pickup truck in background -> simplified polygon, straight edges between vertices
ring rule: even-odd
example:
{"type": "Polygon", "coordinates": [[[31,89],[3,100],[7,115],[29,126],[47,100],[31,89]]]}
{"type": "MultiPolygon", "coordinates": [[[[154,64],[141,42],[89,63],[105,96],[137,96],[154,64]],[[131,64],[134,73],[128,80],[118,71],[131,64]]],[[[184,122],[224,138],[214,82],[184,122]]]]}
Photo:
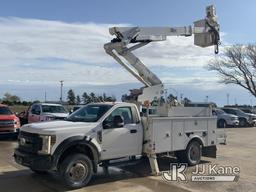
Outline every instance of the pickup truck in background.
{"type": "Polygon", "coordinates": [[[34,103],[26,110],[22,112],[17,115],[19,118],[22,126],[29,123],[45,121],[56,120],[62,120],[66,118],[69,114],[65,108],[61,104],[45,103],[34,103]]]}
{"type": "Polygon", "coordinates": [[[44,103],[34,103],[28,110],[27,119],[29,124],[30,123],[43,121],[58,120],[62,120],[66,118],[69,114],[65,108],[60,104],[44,103]]]}
{"type": "Polygon", "coordinates": [[[17,133],[19,131],[20,125],[20,121],[18,117],[11,111],[7,105],[0,104],[0,134],[17,133]]]}

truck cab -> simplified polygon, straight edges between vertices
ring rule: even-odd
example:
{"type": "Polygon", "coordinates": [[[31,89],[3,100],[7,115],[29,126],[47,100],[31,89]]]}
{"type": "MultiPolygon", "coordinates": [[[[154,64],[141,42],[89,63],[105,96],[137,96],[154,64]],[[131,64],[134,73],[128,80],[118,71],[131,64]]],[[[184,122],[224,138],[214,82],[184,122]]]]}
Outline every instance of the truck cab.
{"type": "MultiPolygon", "coordinates": [[[[67,169],[67,162],[74,162],[66,159],[77,154],[84,154],[90,161],[88,173],[93,171],[97,172],[97,166],[101,161],[142,154],[143,130],[138,111],[136,105],[127,103],[101,103],[99,104],[89,104],[79,109],[73,113],[64,121],[56,121],[33,123],[22,126],[19,138],[19,145],[15,152],[14,156],[17,163],[28,167],[35,172],[41,172],[51,170],[58,170],[60,174],[65,175],[62,171],[67,169]]],[[[72,187],[81,186],[76,182],[72,182],[75,178],[68,178],[65,176],[69,182],[68,182],[72,187]]]]}

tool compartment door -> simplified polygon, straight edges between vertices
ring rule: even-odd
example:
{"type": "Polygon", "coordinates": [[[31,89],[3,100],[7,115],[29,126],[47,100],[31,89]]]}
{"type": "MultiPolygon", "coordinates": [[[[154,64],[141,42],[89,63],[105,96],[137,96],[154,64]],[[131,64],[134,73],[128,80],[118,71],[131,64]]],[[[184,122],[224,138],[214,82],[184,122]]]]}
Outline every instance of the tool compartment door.
{"type": "Polygon", "coordinates": [[[185,124],[184,120],[173,120],[172,123],[172,151],[183,150],[185,147],[185,137],[184,128],[185,124]]]}
{"type": "Polygon", "coordinates": [[[171,151],[171,131],[172,121],[168,119],[154,119],[153,122],[153,129],[154,141],[153,145],[155,142],[155,153],[159,153],[171,151]]]}

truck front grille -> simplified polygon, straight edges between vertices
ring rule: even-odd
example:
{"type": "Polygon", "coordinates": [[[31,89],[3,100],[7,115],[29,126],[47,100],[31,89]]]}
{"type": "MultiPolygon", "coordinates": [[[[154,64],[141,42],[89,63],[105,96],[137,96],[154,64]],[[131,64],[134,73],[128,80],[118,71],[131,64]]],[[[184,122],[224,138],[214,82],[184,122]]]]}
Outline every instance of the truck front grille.
{"type": "Polygon", "coordinates": [[[13,121],[15,120],[0,120],[0,129],[2,127],[6,128],[7,127],[14,127],[15,122],[13,121]]]}
{"type": "Polygon", "coordinates": [[[54,117],[54,120],[64,120],[66,118],[64,117],[54,117]]]}
{"type": "Polygon", "coordinates": [[[32,153],[36,153],[40,150],[42,149],[42,138],[39,137],[39,134],[24,132],[25,131],[21,131],[18,138],[19,145],[18,150],[22,152],[32,153]]]}

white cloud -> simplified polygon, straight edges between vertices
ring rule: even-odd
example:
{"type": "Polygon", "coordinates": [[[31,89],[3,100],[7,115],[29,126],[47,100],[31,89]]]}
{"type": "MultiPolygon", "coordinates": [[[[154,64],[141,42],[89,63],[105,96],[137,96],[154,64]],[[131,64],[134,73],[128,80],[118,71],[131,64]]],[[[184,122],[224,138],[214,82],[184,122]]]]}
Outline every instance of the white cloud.
{"type": "MultiPolygon", "coordinates": [[[[111,24],[79,23],[66,23],[58,21],[52,21],[31,19],[13,18],[0,18],[0,83],[12,82],[13,83],[39,83],[55,83],[62,79],[71,84],[112,84],[132,82],[138,81],[129,74],[104,52],[103,45],[112,39],[108,32],[108,27],[117,25],[111,24]]],[[[207,63],[209,59],[214,58],[213,48],[201,48],[193,45],[193,37],[171,37],[166,41],[162,42],[152,43],[144,48],[136,52],[142,60],[149,66],[161,69],[161,67],[174,68],[195,68],[200,71],[203,65],[207,63]]],[[[190,74],[192,77],[183,77],[179,80],[186,83],[193,82],[193,74],[190,74]]],[[[167,74],[159,77],[168,82],[176,77],[169,78],[167,74]]],[[[200,79],[203,81],[210,78],[206,77],[200,79]]],[[[213,78],[212,81],[217,80],[213,78]]]]}

